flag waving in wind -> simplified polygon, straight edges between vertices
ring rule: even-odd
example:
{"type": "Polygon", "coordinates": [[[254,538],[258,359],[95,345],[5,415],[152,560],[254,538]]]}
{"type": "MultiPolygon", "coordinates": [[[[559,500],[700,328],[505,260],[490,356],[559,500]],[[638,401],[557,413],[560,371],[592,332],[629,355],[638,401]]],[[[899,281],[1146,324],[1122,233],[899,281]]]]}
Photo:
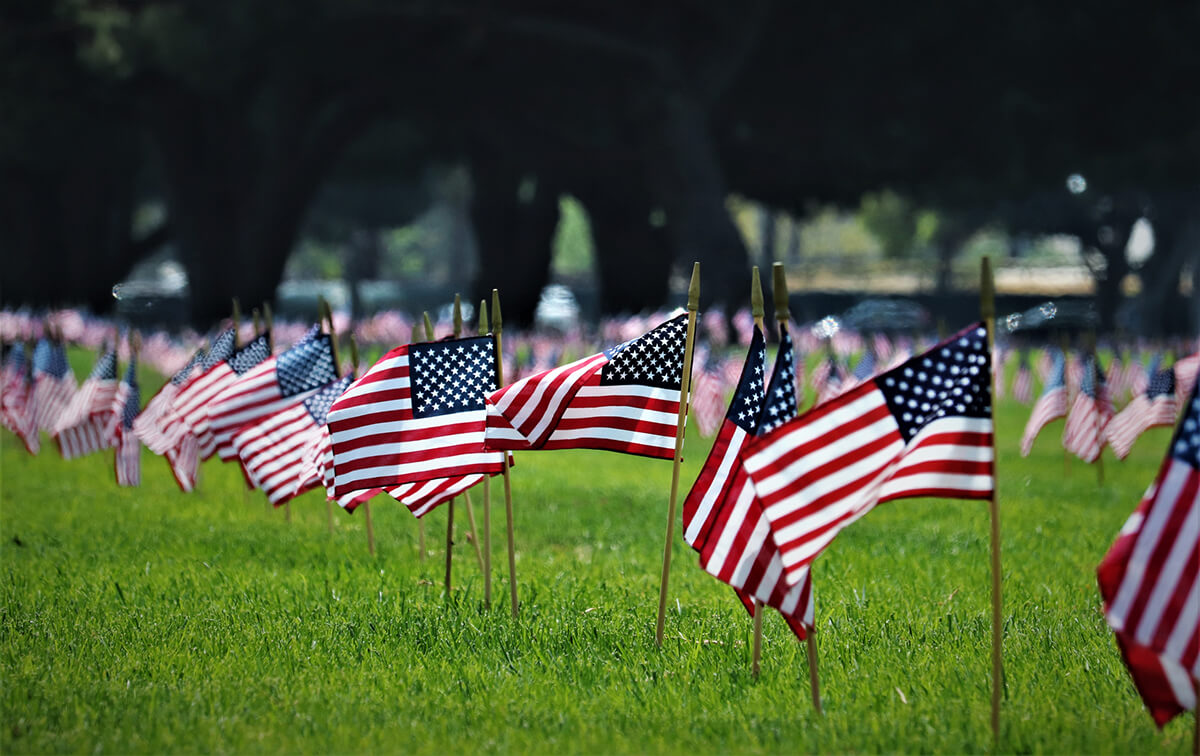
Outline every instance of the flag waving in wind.
{"type": "Polygon", "coordinates": [[[335,497],[339,498],[354,491],[478,473],[491,474],[502,472],[503,456],[484,450],[485,398],[495,387],[495,342],[491,335],[401,346],[389,351],[339,397],[327,415],[332,444],[335,497]]]}
{"type": "Polygon", "coordinates": [[[523,379],[490,394],[487,399],[487,448],[498,450],[587,448],[608,450],[666,459],[674,457],[687,317],[681,314],[639,337],[605,351],[523,379]]]}
{"type": "Polygon", "coordinates": [[[1028,456],[1032,450],[1033,444],[1038,434],[1045,425],[1054,420],[1065,416],[1067,412],[1067,398],[1065,380],[1065,357],[1061,351],[1056,351],[1043,393],[1035,405],[1027,422],[1021,441],[1021,456],[1028,456]]]}
{"type": "Polygon", "coordinates": [[[917,496],[987,499],[994,491],[993,437],[990,358],[986,327],[978,323],[911,360],[790,421],[750,444],[744,464],[764,509],[789,585],[796,585],[807,576],[807,567],[843,528],[868,513],[878,502],[917,496]]]}
{"type": "Polygon", "coordinates": [[[1098,580],[1108,624],[1112,628],[1135,683],[1154,720],[1160,727],[1184,709],[1197,709],[1193,680],[1200,680],[1200,397],[1193,391],[1185,415],[1156,478],[1099,567],[1098,580]]]}
{"type": "Polygon", "coordinates": [[[764,396],[765,351],[762,333],[756,326],[737,389],[701,473],[683,503],[684,539],[699,552],[701,568],[733,587],[748,611],[753,612],[752,598],[779,610],[798,637],[806,638],[806,627],[813,627],[814,613],[810,578],[792,589],[785,585],[779,552],[770,536],[768,522],[743,467],[742,456],[748,441],[758,434],[768,432],[795,416],[797,409],[791,341],[785,326],[781,326],[781,345],[769,386],[764,396]]]}
{"type": "Polygon", "coordinates": [[[60,453],[64,459],[72,459],[108,448],[112,445],[113,439],[104,432],[112,409],[113,398],[117,390],[116,371],[116,350],[107,350],[97,361],[91,372],[60,416],[54,434],[60,453]]]}
{"type": "Polygon", "coordinates": [[[1080,382],[1080,390],[1067,417],[1064,429],[1063,446],[1085,462],[1092,463],[1099,458],[1106,441],[1105,430],[1113,414],[1106,386],[1094,354],[1087,359],[1080,382]]]}
{"type": "Polygon", "coordinates": [[[1162,426],[1169,427],[1174,425],[1178,411],[1174,371],[1173,366],[1156,372],[1150,380],[1146,391],[1137,395],[1105,427],[1105,437],[1118,458],[1123,460],[1128,456],[1137,438],[1149,428],[1162,426]]]}

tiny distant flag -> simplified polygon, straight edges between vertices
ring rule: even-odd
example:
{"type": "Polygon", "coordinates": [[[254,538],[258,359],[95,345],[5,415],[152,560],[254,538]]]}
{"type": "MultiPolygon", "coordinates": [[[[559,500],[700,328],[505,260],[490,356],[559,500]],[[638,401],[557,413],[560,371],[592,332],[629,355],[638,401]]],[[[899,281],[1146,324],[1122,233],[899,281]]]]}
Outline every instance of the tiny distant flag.
{"type": "Polygon", "coordinates": [[[320,445],[325,435],[323,430],[329,408],[353,381],[350,375],[332,382],[291,406],[253,423],[245,425],[232,437],[231,442],[252,485],[265,492],[270,502],[277,506],[317,486],[320,481],[302,476],[307,461],[313,450],[320,445]]]}
{"type": "Polygon", "coordinates": [[[701,568],[733,587],[746,609],[753,613],[753,598],[779,610],[798,638],[806,638],[806,628],[813,627],[814,611],[810,577],[791,589],[785,584],[779,552],[770,536],[769,526],[743,466],[742,456],[748,441],[756,435],[770,431],[796,415],[797,409],[791,341],[785,326],[781,326],[781,344],[770,383],[764,396],[765,351],[763,335],[756,325],[737,388],[705,464],[683,503],[684,538],[699,554],[701,568]]]}
{"type": "Polygon", "coordinates": [[[1098,459],[1105,444],[1105,429],[1112,417],[1113,412],[1102,374],[1099,370],[1096,358],[1092,354],[1085,363],[1080,383],[1080,390],[1067,417],[1064,429],[1063,440],[1064,447],[1085,462],[1092,463],[1098,459]]]}
{"type": "Polygon", "coordinates": [[[491,335],[399,346],[387,353],[345,391],[334,403],[327,416],[333,452],[334,492],[338,499],[350,492],[473,474],[496,474],[502,471],[503,456],[484,450],[485,398],[495,387],[495,342],[491,335]]]}
{"type": "Polygon", "coordinates": [[[173,403],[179,391],[193,377],[204,356],[203,350],[195,353],[189,361],[171,377],[147,403],[135,421],[133,430],[145,446],[158,455],[166,454],[173,441],[166,431],[167,422],[173,411],[173,403]]]}
{"type": "Polygon", "coordinates": [[[1032,411],[1023,433],[1021,443],[1021,456],[1028,456],[1032,449],[1034,441],[1042,429],[1051,421],[1067,415],[1067,397],[1065,381],[1065,357],[1061,351],[1055,350],[1052,360],[1052,366],[1048,374],[1043,393],[1039,398],[1032,411]]]}
{"type": "Polygon", "coordinates": [[[831,400],[841,394],[844,389],[844,381],[840,367],[835,356],[832,352],[826,360],[819,365],[813,372],[812,380],[814,389],[816,393],[815,405],[819,405],[831,400]]]}
{"type": "Polygon", "coordinates": [[[60,415],[53,435],[62,457],[69,460],[112,447],[114,439],[105,432],[112,412],[113,399],[117,391],[116,370],[116,350],[108,350],[97,359],[92,371],[60,415]]]}
{"type": "Polygon", "coordinates": [[[868,513],[878,502],[918,496],[989,499],[994,493],[993,429],[990,385],[992,374],[986,326],[979,322],[901,365],[790,421],[750,444],[744,463],[770,524],[788,585],[796,585],[808,575],[807,567],[843,528],[868,513]]]}
{"type": "Polygon", "coordinates": [[[1178,406],[1173,366],[1155,372],[1145,391],[1134,397],[1107,425],[1105,431],[1106,439],[1118,459],[1126,459],[1137,438],[1146,430],[1153,427],[1173,427],[1178,413],[1178,406]]]}
{"type": "Polygon", "coordinates": [[[3,390],[0,394],[0,420],[21,439],[29,453],[36,455],[40,449],[40,440],[32,411],[31,398],[32,389],[31,362],[28,358],[24,344],[18,342],[11,349],[5,360],[3,374],[1,378],[3,390]]]}
{"type": "Polygon", "coordinates": [[[33,358],[33,386],[31,399],[35,428],[53,433],[61,415],[68,406],[75,392],[77,384],[75,377],[69,366],[64,346],[58,342],[43,338],[39,340],[35,348],[33,358]]]}
{"type": "Polygon", "coordinates": [[[1156,479],[1126,523],[1098,569],[1098,581],[1107,621],[1114,632],[1132,679],[1159,728],[1183,710],[1196,709],[1194,681],[1200,679],[1200,477],[1200,399],[1193,390],[1181,422],[1156,479]]]}
{"type": "Polygon", "coordinates": [[[670,319],[645,334],[610,349],[554,369],[533,375],[491,393],[487,398],[487,448],[498,450],[554,449],[600,449],[665,459],[674,458],[687,320],[686,314],[670,319]]]}
{"type": "Polygon", "coordinates": [[[141,444],[139,439],[133,431],[133,426],[140,409],[140,392],[136,376],[136,353],[130,355],[130,361],[114,396],[112,416],[116,421],[113,425],[112,435],[116,449],[114,467],[118,486],[140,486],[140,472],[141,444]]]}
{"type": "Polygon", "coordinates": [[[1026,353],[1023,349],[1020,354],[1017,370],[1012,383],[1012,398],[1023,404],[1028,404],[1032,401],[1033,391],[1033,378],[1026,353]]]}
{"type": "Polygon", "coordinates": [[[268,357],[235,379],[207,404],[208,426],[215,440],[217,453],[224,462],[240,456],[233,443],[233,437],[243,426],[251,426],[277,413],[301,403],[337,378],[337,369],[333,361],[331,336],[320,332],[315,325],[294,346],[278,355],[268,357]]]}
{"type": "Polygon", "coordinates": [[[721,378],[703,367],[696,371],[690,415],[696,420],[698,431],[705,437],[711,437],[719,430],[725,409],[721,378]]]}

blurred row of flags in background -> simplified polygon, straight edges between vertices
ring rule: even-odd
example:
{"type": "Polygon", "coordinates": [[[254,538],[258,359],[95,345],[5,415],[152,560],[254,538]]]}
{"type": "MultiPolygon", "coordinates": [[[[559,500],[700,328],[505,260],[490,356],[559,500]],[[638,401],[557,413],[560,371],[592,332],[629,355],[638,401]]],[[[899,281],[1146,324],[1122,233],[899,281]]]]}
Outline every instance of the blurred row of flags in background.
{"type": "MultiPolygon", "coordinates": [[[[363,374],[336,359],[336,318],[325,326],[282,324],[265,332],[225,327],[201,345],[157,334],[115,340],[113,325],[59,312],[43,327],[20,313],[1,313],[0,336],[10,343],[0,377],[0,419],[36,455],[41,431],[48,432],[66,459],[114,447],[117,483],[137,485],[141,445],[166,458],[182,491],[196,488],[200,462],[213,456],[239,465],[248,486],[262,490],[276,506],[316,487],[347,511],[384,492],[420,517],[490,476],[505,472],[515,451],[589,448],[667,459],[676,456],[684,366],[691,360],[691,413],[701,434],[715,437],[707,460],[683,503],[683,539],[699,553],[700,567],[729,585],[752,613],[756,603],[777,609],[801,640],[815,627],[811,564],[840,531],[882,502],[911,497],[990,499],[995,495],[992,396],[1034,405],[1021,445],[1023,455],[1050,421],[1066,417],[1063,446],[1090,463],[1107,444],[1123,459],[1142,430],[1173,425],[1187,411],[1159,477],[1101,568],[1101,585],[1109,619],[1156,722],[1196,703],[1180,679],[1200,677],[1200,534],[1196,453],[1200,416],[1194,388],[1200,356],[1193,345],[1168,354],[1145,346],[1113,350],[1106,367],[1095,354],[1007,344],[993,350],[982,322],[945,338],[833,332],[781,323],[770,371],[766,335],[752,319],[733,317],[734,339],[714,320],[692,355],[685,352],[688,315],[661,315],[604,323],[597,334],[529,334],[505,338],[506,354],[483,323],[479,335],[409,343],[413,325],[363,374]],[[88,346],[104,340],[91,374],[79,385],[66,360],[65,340],[88,346]],[[136,376],[138,358],[170,377],[142,409],[136,376]]],[[[353,329],[370,340],[397,335],[404,321],[387,314],[353,329]]]]}

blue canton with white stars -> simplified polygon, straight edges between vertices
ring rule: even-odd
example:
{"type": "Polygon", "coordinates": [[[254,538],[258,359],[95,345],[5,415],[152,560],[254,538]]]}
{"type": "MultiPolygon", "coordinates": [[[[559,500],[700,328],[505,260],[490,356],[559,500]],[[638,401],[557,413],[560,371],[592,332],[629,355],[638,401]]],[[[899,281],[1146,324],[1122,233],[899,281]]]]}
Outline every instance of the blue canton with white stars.
{"type": "Polygon", "coordinates": [[[276,372],[282,396],[287,397],[324,386],[337,377],[336,367],[333,363],[331,337],[327,334],[315,334],[310,338],[306,337],[290,349],[279,355],[276,362],[276,372]]]}
{"type": "Polygon", "coordinates": [[[130,388],[122,410],[121,420],[122,426],[126,429],[131,429],[134,421],[140,412],[140,391],[136,376],[136,359],[131,357],[123,380],[130,388]]]}
{"type": "Polygon", "coordinates": [[[409,363],[413,418],[424,418],[485,409],[485,396],[496,389],[495,354],[494,341],[490,336],[409,345],[409,363]]]}
{"type": "Polygon", "coordinates": [[[758,435],[766,434],[798,415],[798,405],[795,384],[795,366],[791,339],[785,325],[780,325],[781,336],[779,349],[766,396],[766,402],[761,415],[758,435]]]}
{"type": "Polygon", "coordinates": [[[115,350],[109,350],[97,361],[89,375],[89,379],[106,380],[115,380],[116,376],[117,357],[115,350]]]}
{"type": "Polygon", "coordinates": [[[1200,394],[1193,390],[1184,419],[1180,427],[1172,449],[1172,457],[1194,468],[1200,468],[1200,394]]]}
{"type": "Polygon", "coordinates": [[[270,357],[270,349],[266,335],[260,335],[239,350],[228,359],[228,363],[236,374],[241,375],[245,373],[270,357]]]}
{"type": "Polygon", "coordinates": [[[986,328],[980,325],[969,328],[923,355],[911,359],[900,366],[879,376],[875,382],[886,398],[888,407],[898,426],[906,444],[928,423],[947,416],[991,418],[991,371],[986,328]]]}
{"type": "Polygon", "coordinates": [[[680,390],[686,335],[687,315],[680,315],[639,337],[606,350],[609,362],[601,368],[600,385],[641,385],[680,390]]]}
{"type": "Polygon", "coordinates": [[[235,334],[234,329],[228,329],[213,340],[207,353],[201,358],[199,371],[203,374],[218,364],[229,359],[234,354],[235,334]]]}
{"type": "Polygon", "coordinates": [[[1146,393],[1148,398],[1153,399],[1159,396],[1174,394],[1176,391],[1176,383],[1174,370],[1173,366],[1168,368],[1158,371],[1151,377],[1146,393]]]}
{"type": "Polygon", "coordinates": [[[726,417],[749,434],[755,434],[758,425],[764,398],[765,365],[766,359],[763,334],[760,329],[755,326],[748,355],[735,393],[727,412],[726,417]]]}
{"type": "Polygon", "coordinates": [[[32,367],[34,373],[44,373],[60,379],[67,374],[68,364],[66,359],[65,348],[46,339],[40,339],[37,344],[34,351],[32,367]]]}
{"type": "Polygon", "coordinates": [[[1095,399],[1098,395],[1098,390],[1103,389],[1104,385],[1104,377],[1098,370],[1095,355],[1089,357],[1082,376],[1080,389],[1082,393],[1091,398],[1095,399]]]}
{"type": "Polygon", "coordinates": [[[348,375],[333,383],[332,383],[305,400],[303,404],[317,425],[321,426],[327,424],[327,415],[331,406],[345,391],[353,381],[353,377],[348,375]]]}
{"type": "Polygon", "coordinates": [[[1048,392],[1051,390],[1063,387],[1065,384],[1065,357],[1062,351],[1054,349],[1053,365],[1046,383],[1044,391],[1048,392]]]}

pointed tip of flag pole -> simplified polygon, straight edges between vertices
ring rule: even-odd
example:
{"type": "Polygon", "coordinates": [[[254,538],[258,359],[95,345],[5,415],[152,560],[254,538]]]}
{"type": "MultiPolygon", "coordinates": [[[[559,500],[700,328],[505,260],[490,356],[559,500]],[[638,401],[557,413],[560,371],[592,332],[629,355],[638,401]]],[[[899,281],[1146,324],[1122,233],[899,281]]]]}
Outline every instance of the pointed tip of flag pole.
{"type": "Polygon", "coordinates": [[[765,315],[764,295],[762,289],[759,267],[753,265],[751,273],[751,303],[752,315],[756,323],[761,326],[765,315]]]}
{"type": "Polygon", "coordinates": [[[462,335],[463,321],[461,298],[457,292],[454,297],[453,314],[453,333],[456,338],[462,335]]]}
{"type": "MultiPolygon", "coordinates": [[[[502,318],[500,305],[499,292],[497,288],[493,288],[492,292],[491,315],[492,328],[494,333],[498,334],[502,333],[502,318]]],[[[698,272],[693,272],[693,286],[696,288],[698,300],[698,272]]],[[[689,304],[691,295],[689,289],[689,304]]],[[[698,270],[698,262],[696,265],[698,270]]]]}
{"type": "Polygon", "coordinates": [[[778,322],[785,323],[789,321],[791,317],[789,306],[789,297],[785,271],[783,263],[775,262],[772,267],[773,279],[773,290],[775,309],[775,317],[778,322]]]}
{"type": "Polygon", "coordinates": [[[700,261],[694,261],[688,292],[688,302],[687,309],[691,312],[695,312],[699,310],[700,287],[700,261]]]}
{"type": "Polygon", "coordinates": [[[262,333],[262,323],[260,310],[257,308],[252,308],[251,318],[253,323],[254,331],[256,337],[262,333]]]}
{"type": "Polygon", "coordinates": [[[421,324],[414,320],[411,331],[410,343],[419,343],[423,340],[422,337],[423,330],[421,324]]]}
{"type": "Polygon", "coordinates": [[[980,293],[981,315],[984,320],[993,321],[995,317],[995,291],[994,278],[990,258],[991,257],[984,255],[981,262],[981,282],[980,293]]]}
{"type": "Polygon", "coordinates": [[[424,327],[426,336],[426,340],[431,342],[435,341],[435,332],[434,327],[428,312],[423,312],[424,327]]]}
{"type": "Polygon", "coordinates": [[[490,328],[488,320],[488,316],[487,303],[485,299],[481,299],[479,309],[478,331],[479,335],[485,335],[489,332],[490,328]]]}

